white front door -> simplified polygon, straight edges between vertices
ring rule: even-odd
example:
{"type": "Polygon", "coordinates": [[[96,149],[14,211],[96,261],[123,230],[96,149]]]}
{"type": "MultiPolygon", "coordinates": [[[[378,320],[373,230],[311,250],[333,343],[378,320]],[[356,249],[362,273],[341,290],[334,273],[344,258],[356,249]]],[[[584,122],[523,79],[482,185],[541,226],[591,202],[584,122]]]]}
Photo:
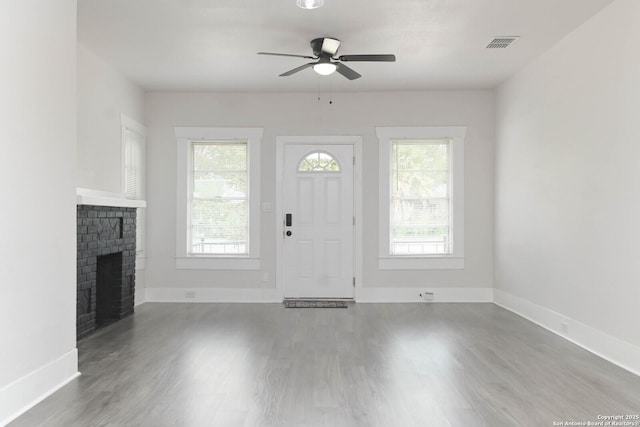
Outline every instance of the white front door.
{"type": "Polygon", "coordinates": [[[353,145],[316,145],[306,144],[301,145],[285,145],[283,178],[284,182],[283,204],[284,208],[284,297],[289,298],[354,298],[354,211],[353,178],[353,145]]]}

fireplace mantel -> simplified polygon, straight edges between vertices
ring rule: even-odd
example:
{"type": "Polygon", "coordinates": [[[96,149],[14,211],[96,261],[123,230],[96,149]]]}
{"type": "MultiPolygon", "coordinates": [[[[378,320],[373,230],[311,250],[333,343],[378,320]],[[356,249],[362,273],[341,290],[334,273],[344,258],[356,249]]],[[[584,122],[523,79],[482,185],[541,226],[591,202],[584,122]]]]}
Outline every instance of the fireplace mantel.
{"type": "Polygon", "coordinates": [[[146,201],[142,200],[134,200],[125,198],[122,193],[113,193],[90,189],[80,188],[76,188],[76,205],[83,205],[102,206],[115,207],[138,208],[145,208],[147,205],[146,201]]]}

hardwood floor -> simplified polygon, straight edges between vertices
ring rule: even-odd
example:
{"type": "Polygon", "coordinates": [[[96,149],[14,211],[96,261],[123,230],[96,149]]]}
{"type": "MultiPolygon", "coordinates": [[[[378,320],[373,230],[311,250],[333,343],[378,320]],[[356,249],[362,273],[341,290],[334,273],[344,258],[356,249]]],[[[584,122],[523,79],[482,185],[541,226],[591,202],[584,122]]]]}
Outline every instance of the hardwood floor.
{"type": "Polygon", "coordinates": [[[134,316],[110,326],[79,343],[81,376],[10,424],[17,426],[351,426],[552,426],[554,421],[598,421],[598,415],[640,414],[640,378],[621,369],[503,309],[491,304],[355,304],[346,309],[286,309],[280,304],[147,304],[138,307],[134,316]]]}

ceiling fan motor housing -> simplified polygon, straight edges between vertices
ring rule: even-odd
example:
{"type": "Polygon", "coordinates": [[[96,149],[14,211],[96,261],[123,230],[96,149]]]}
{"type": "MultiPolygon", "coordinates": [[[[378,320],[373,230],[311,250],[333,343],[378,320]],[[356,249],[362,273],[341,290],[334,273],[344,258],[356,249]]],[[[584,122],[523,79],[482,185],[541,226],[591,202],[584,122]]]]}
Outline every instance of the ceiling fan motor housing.
{"type": "Polygon", "coordinates": [[[330,58],[336,55],[341,43],[338,39],[326,37],[319,38],[313,39],[310,43],[314,56],[321,58],[326,57],[330,58]]]}

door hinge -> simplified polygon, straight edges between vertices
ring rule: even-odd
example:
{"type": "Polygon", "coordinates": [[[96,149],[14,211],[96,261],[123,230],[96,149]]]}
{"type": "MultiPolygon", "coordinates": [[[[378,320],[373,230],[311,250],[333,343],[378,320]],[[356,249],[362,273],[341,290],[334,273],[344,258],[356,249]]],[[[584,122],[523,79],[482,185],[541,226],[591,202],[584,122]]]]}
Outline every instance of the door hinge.
{"type": "Polygon", "coordinates": [[[356,158],[357,157],[353,156],[353,165],[357,164],[356,163],[356,158]]]}
{"type": "Polygon", "coordinates": [[[353,277],[353,287],[357,286],[356,285],[356,279],[357,278],[353,277]]]}

